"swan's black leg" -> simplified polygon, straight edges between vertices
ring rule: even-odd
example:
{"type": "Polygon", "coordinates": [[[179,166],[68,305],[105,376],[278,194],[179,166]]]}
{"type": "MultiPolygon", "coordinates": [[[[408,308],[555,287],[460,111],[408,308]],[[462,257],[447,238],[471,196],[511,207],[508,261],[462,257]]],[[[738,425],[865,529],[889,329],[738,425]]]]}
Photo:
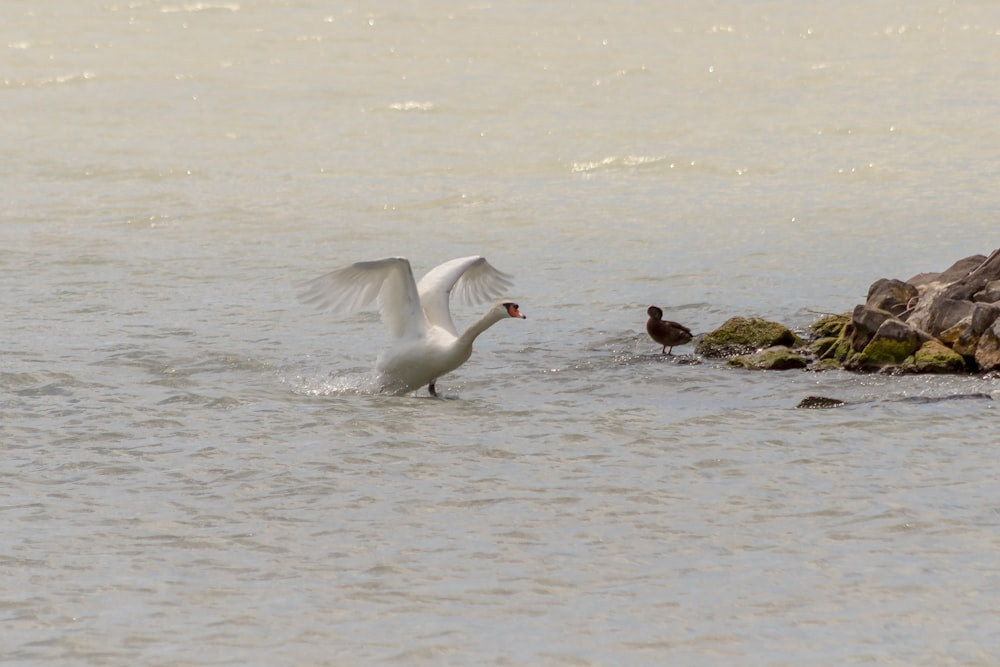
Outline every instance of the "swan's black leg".
{"type": "Polygon", "coordinates": [[[436,397],[437,395],[435,384],[436,380],[430,383],[428,387],[430,395],[436,397]]]}

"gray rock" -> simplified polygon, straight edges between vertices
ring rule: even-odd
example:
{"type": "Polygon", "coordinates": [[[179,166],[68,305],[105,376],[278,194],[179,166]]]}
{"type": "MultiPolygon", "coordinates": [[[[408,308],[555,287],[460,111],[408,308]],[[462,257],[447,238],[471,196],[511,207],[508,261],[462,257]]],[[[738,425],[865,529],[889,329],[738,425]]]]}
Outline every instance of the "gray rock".
{"type": "Polygon", "coordinates": [[[977,302],[992,303],[996,304],[996,303],[1000,302],[1000,280],[992,280],[981,290],[973,295],[973,301],[977,302]]]}
{"type": "Polygon", "coordinates": [[[919,294],[917,288],[908,283],[893,279],[880,279],[870,286],[866,302],[866,306],[886,311],[897,317],[902,315],[908,308],[911,301],[915,300],[919,294]]]}
{"type": "Polygon", "coordinates": [[[983,255],[974,255],[960,260],[944,271],[937,273],[921,273],[907,280],[906,282],[916,287],[921,288],[934,283],[952,283],[963,278],[982,264],[988,258],[983,255]]]}
{"type": "Polygon", "coordinates": [[[986,329],[978,339],[977,345],[974,356],[975,361],[981,371],[987,371],[1000,370],[1000,320],[996,320],[992,326],[986,329]]]}
{"type": "Polygon", "coordinates": [[[964,300],[971,299],[974,294],[985,288],[987,284],[995,280],[1000,280],[1000,249],[993,252],[986,260],[964,277],[950,284],[944,292],[944,296],[949,299],[964,300]]]}
{"type": "Polygon", "coordinates": [[[1000,307],[990,304],[941,298],[937,300],[930,310],[930,317],[925,329],[963,356],[973,356],[979,338],[1000,316],[1000,307]]]}
{"type": "Polygon", "coordinates": [[[850,337],[851,348],[856,352],[862,351],[871,341],[885,320],[894,319],[892,314],[887,311],[865,305],[860,303],[852,313],[850,337]]]}
{"type": "Polygon", "coordinates": [[[965,318],[971,319],[976,306],[973,302],[946,298],[943,293],[930,304],[927,320],[921,328],[934,336],[938,336],[944,331],[954,326],[965,318]]]}

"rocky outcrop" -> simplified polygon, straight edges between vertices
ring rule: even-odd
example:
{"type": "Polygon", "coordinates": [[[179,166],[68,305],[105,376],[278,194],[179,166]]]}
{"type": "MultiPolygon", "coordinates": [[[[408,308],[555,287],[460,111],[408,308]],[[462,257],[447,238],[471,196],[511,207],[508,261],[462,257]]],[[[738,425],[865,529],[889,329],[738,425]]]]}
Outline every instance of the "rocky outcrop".
{"type": "Polygon", "coordinates": [[[811,325],[805,341],[782,324],[758,318],[732,317],[716,330],[703,336],[695,349],[696,353],[708,357],[729,359],[727,364],[752,370],[824,369],[837,368],[860,372],[917,373],[1000,372],[1000,252],[999,248],[988,256],[976,255],[960,260],[942,272],[919,274],[905,281],[883,278],[870,285],[865,303],[856,306],[851,313],[824,316],[811,325]]]}
{"type": "Polygon", "coordinates": [[[813,325],[809,347],[826,366],[840,366],[848,370],[908,373],[950,373],[1000,370],[1000,297],[1000,265],[1000,249],[987,256],[977,255],[960,260],[943,272],[918,274],[907,281],[880,279],[871,285],[866,302],[858,305],[850,315],[824,318],[813,325]]]}

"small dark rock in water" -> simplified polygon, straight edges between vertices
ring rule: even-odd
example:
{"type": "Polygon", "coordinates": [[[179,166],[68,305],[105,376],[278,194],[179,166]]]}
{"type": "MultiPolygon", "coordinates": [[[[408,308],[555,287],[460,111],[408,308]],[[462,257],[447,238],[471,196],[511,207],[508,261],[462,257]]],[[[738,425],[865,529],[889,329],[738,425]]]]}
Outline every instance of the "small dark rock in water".
{"type": "Polygon", "coordinates": [[[839,407],[845,405],[844,401],[837,399],[819,396],[808,396],[799,403],[796,407],[806,409],[823,409],[839,407]]]}

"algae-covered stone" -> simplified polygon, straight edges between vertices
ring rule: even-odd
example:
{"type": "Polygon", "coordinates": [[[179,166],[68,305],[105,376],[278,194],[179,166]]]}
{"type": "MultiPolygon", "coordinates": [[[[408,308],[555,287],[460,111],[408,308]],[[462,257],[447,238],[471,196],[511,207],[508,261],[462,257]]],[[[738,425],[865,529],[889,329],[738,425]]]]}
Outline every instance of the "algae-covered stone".
{"type": "Polygon", "coordinates": [[[844,361],[851,350],[850,345],[850,339],[853,332],[852,319],[850,314],[827,315],[814,322],[809,328],[812,338],[806,348],[820,361],[832,360],[827,367],[838,367],[844,361]]]}
{"type": "Polygon", "coordinates": [[[762,349],[778,345],[792,346],[801,344],[800,339],[789,329],[782,324],[758,318],[732,317],[716,330],[705,335],[696,347],[696,353],[709,357],[720,358],[744,355],[762,349]]]}
{"type": "Polygon", "coordinates": [[[862,351],[855,356],[850,358],[845,366],[850,370],[878,370],[893,366],[900,366],[919,349],[921,342],[917,340],[898,340],[891,338],[877,338],[869,343],[862,351]]]}
{"type": "Polygon", "coordinates": [[[845,327],[851,323],[851,316],[846,315],[828,315],[823,317],[812,324],[809,328],[813,336],[818,339],[827,338],[837,338],[842,335],[845,327]]]}
{"type": "Polygon", "coordinates": [[[833,355],[840,340],[838,337],[825,337],[812,341],[807,345],[807,349],[818,358],[822,359],[833,355]]]}
{"type": "Polygon", "coordinates": [[[812,365],[812,370],[817,371],[837,370],[843,368],[843,363],[842,359],[832,358],[825,358],[819,360],[812,365]]]}
{"type": "Polygon", "coordinates": [[[934,339],[926,342],[913,354],[912,367],[915,372],[922,373],[954,373],[966,371],[964,358],[953,350],[934,339]]]}
{"type": "Polygon", "coordinates": [[[864,304],[860,304],[853,310],[851,326],[845,330],[850,332],[849,338],[852,349],[856,352],[861,352],[874,338],[880,327],[887,321],[895,319],[892,314],[886,311],[868,306],[864,304]]]}
{"type": "Polygon", "coordinates": [[[732,358],[727,361],[727,365],[740,367],[750,370],[788,370],[805,368],[808,364],[807,359],[784,346],[776,346],[754,354],[732,358]]]}

